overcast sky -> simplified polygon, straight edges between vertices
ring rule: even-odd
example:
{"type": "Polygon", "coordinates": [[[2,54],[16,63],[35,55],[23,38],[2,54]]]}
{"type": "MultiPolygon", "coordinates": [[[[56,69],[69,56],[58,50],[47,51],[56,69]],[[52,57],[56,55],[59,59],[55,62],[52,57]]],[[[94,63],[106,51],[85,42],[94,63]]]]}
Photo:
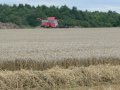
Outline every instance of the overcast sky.
{"type": "Polygon", "coordinates": [[[82,10],[86,10],[86,9],[90,11],[94,11],[97,10],[102,11],[106,11],[110,10],[115,11],[120,13],[120,0],[0,0],[0,3],[3,4],[8,4],[12,5],[13,4],[17,4],[21,3],[24,4],[26,3],[32,5],[36,5],[34,6],[39,5],[45,5],[49,6],[53,5],[57,6],[66,5],[70,7],[70,8],[74,6],[75,6],[79,9],[82,10]]]}

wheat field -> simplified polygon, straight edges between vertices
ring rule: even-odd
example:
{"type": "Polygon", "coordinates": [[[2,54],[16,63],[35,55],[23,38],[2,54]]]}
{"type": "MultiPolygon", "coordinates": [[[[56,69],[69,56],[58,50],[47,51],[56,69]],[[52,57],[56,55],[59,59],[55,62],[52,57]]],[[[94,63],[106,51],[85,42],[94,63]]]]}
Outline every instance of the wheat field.
{"type": "Polygon", "coordinates": [[[120,28],[79,28],[81,29],[75,28],[71,28],[69,29],[25,29],[4,30],[0,30],[0,58],[1,60],[8,59],[14,60],[17,58],[24,59],[28,59],[28,58],[36,60],[60,60],[64,58],[80,58],[99,57],[105,57],[103,56],[112,57],[119,57],[120,55],[120,34],[120,28]]]}
{"type": "Polygon", "coordinates": [[[120,28],[79,28],[57,29],[45,29],[42,28],[38,29],[16,29],[0,30],[0,90],[60,90],[78,90],[102,90],[100,89],[107,90],[119,90],[120,78],[120,38],[120,28]]]}

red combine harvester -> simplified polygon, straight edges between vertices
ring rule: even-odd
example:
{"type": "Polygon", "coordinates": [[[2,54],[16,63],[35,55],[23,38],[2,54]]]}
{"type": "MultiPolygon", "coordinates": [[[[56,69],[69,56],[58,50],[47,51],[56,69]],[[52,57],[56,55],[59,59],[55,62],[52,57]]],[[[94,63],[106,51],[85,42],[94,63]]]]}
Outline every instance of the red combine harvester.
{"type": "Polygon", "coordinates": [[[47,20],[41,19],[42,18],[37,18],[37,20],[41,21],[41,27],[45,27],[56,28],[58,27],[58,19],[57,21],[56,17],[48,17],[47,20]]]}

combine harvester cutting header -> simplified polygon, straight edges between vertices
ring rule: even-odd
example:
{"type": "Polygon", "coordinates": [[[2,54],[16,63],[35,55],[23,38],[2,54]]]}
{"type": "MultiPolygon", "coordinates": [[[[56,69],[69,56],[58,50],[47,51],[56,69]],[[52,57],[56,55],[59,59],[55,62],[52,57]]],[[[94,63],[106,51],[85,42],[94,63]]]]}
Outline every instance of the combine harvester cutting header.
{"type": "Polygon", "coordinates": [[[37,20],[41,21],[41,27],[50,28],[69,28],[65,26],[60,26],[58,22],[60,21],[55,17],[49,17],[45,20],[46,19],[37,18],[37,20]]]}

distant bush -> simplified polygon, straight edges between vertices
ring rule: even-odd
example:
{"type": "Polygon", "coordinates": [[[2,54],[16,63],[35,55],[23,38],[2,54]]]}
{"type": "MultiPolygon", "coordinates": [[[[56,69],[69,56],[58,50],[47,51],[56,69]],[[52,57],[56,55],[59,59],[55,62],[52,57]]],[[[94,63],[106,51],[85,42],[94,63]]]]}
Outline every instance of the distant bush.
{"type": "Polygon", "coordinates": [[[21,28],[17,25],[12,23],[1,23],[0,21],[0,29],[16,29],[21,28]]]}

